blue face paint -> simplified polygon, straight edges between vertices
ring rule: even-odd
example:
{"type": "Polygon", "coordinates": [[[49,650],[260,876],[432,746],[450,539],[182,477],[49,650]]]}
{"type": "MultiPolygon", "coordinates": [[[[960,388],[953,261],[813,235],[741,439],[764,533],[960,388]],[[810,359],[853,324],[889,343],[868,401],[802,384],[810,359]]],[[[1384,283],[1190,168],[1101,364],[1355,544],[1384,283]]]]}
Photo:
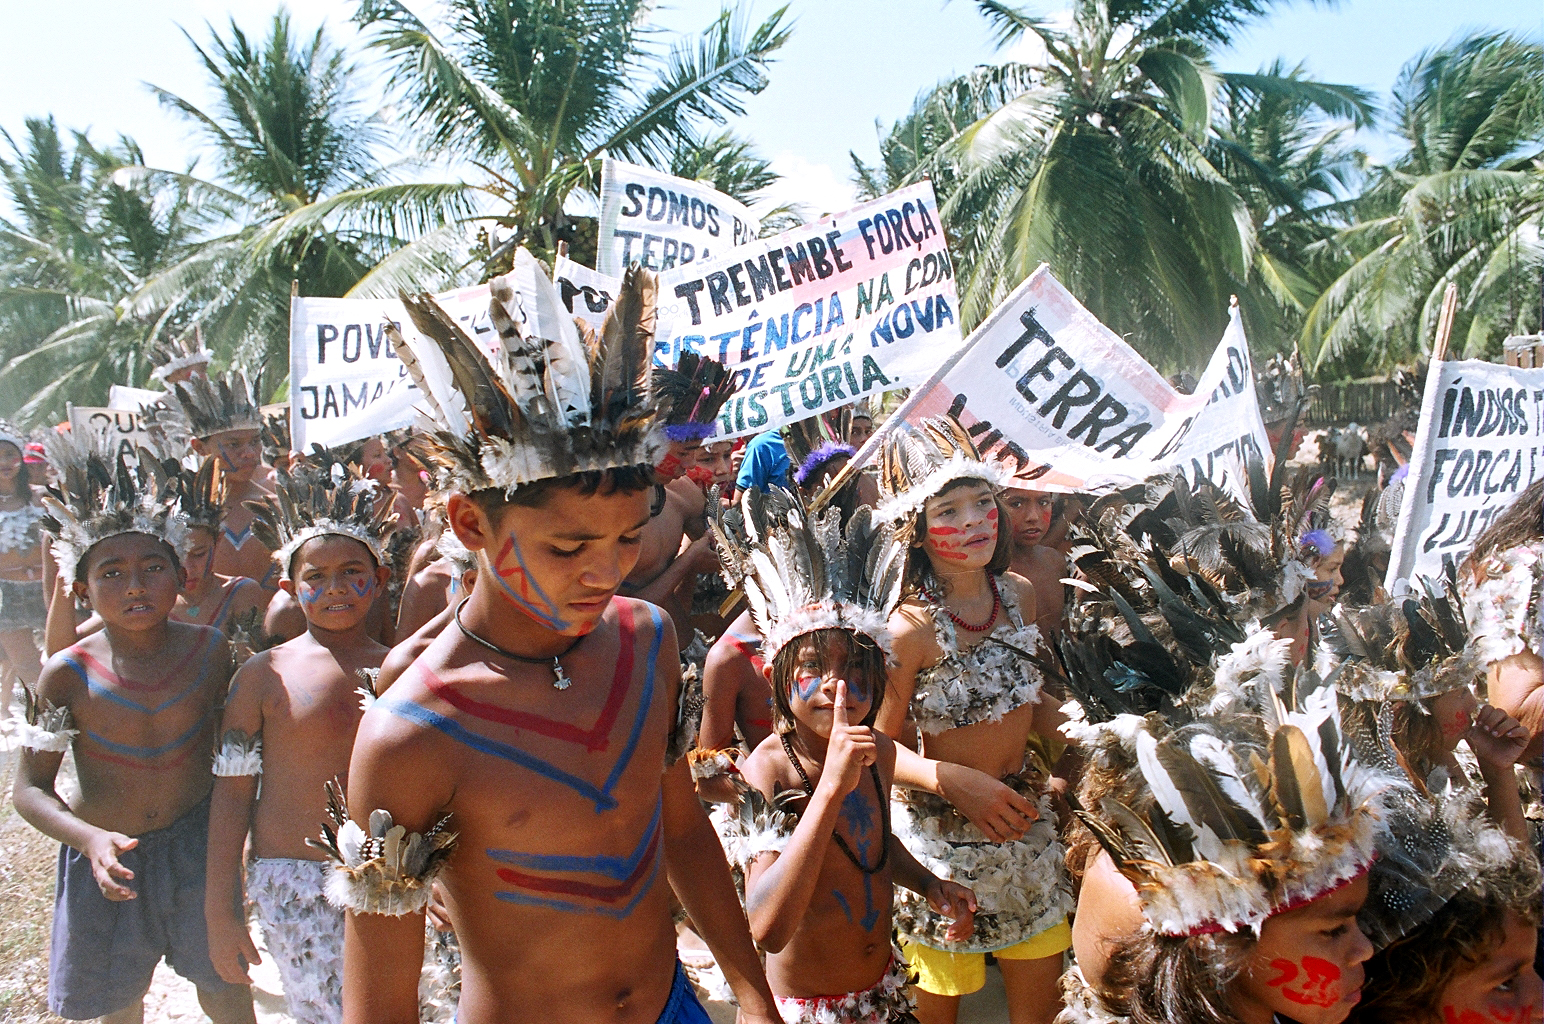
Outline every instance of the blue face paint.
{"type": "Polygon", "coordinates": [[[349,586],[352,592],[358,597],[363,598],[372,594],[375,588],[375,578],[372,576],[366,578],[365,582],[361,585],[350,582],[349,586]]]}
{"type": "Polygon", "coordinates": [[[796,676],[793,682],[794,691],[801,700],[808,701],[818,692],[823,681],[823,676],[818,674],[813,676],[796,676]]]}
{"type": "Polygon", "coordinates": [[[558,607],[544,592],[531,576],[515,536],[511,533],[493,563],[493,577],[515,604],[533,618],[554,631],[561,632],[571,628],[571,623],[560,616],[558,607]]]}
{"type": "Polygon", "coordinates": [[[849,672],[849,677],[846,681],[849,695],[856,703],[866,703],[870,700],[871,691],[866,678],[861,675],[855,677],[849,672]]]}
{"type": "Polygon", "coordinates": [[[307,583],[298,583],[296,587],[296,597],[303,607],[314,607],[325,595],[325,586],[315,585],[307,583]]]}

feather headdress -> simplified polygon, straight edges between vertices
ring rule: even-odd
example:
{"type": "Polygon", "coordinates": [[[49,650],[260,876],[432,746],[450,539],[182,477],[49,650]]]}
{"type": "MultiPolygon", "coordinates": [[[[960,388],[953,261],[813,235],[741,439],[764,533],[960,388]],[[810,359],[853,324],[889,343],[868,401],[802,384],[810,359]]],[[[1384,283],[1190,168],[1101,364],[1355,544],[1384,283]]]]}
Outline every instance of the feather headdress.
{"type": "Polygon", "coordinates": [[[168,457],[179,455],[179,438],[184,436],[204,440],[223,432],[242,430],[262,431],[264,423],[257,395],[261,390],[260,376],[249,381],[239,369],[226,378],[198,376],[171,385],[167,401],[155,406],[146,406],[144,412],[147,428],[168,457]]]}
{"type": "Polygon", "coordinates": [[[888,618],[901,599],[906,550],[898,541],[894,526],[875,517],[866,506],[856,509],[843,530],[840,511],[834,507],[812,515],[797,494],[775,487],[767,492],[749,489],[735,508],[719,509],[711,524],[727,576],[743,585],[755,623],[763,639],[762,656],[769,665],[783,646],[800,635],[822,629],[848,629],[871,637],[888,658],[892,652],[888,618]]]}
{"type": "Polygon", "coordinates": [[[8,420],[0,419],[0,442],[9,443],[16,447],[19,453],[25,455],[27,441],[25,432],[8,420]]]}
{"type": "Polygon", "coordinates": [[[1312,901],[1366,872],[1375,852],[1382,791],[1392,785],[1390,778],[1364,764],[1342,737],[1336,691],[1302,669],[1279,693],[1259,679],[1249,683],[1224,710],[1179,725],[1162,715],[1118,715],[1100,734],[1099,760],[1124,763],[1132,769],[1118,784],[1084,796],[1095,803],[1076,812],[1138,891],[1146,919],[1162,935],[1180,936],[1258,928],[1270,915],[1312,901]]]}
{"type": "Polygon", "coordinates": [[[292,561],[299,548],[309,540],[323,536],[344,536],[364,544],[379,565],[386,564],[385,539],[397,521],[390,501],[382,499],[374,483],[361,477],[355,468],[336,461],[329,467],[306,465],[297,467],[294,473],[278,470],[274,495],[244,504],[253,512],[252,531],[259,541],[271,550],[285,578],[292,578],[292,561]]]}
{"type": "Polygon", "coordinates": [[[1485,673],[1485,664],[1470,643],[1461,605],[1452,586],[1435,586],[1428,580],[1422,579],[1424,594],[1358,609],[1337,608],[1334,613],[1334,629],[1325,636],[1341,665],[1336,687],[1354,700],[1420,700],[1474,684],[1485,673]]]}
{"type": "Polygon", "coordinates": [[[218,459],[206,459],[194,470],[168,459],[165,464],[169,474],[175,473],[178,490],[178,513],[188,528],[202,529],[212,534],[217,530],[225,514],[224,503],[227,497],[223,470],[218,459]]]}
{"type": "Polygon", "coordinates": [[[157,364],[150,374],[153,379],[164,383],[166,378],[186,369],[193,368],[201,375],[205,373],[213,355],[212,351],[203,345],[201,331],[196,328],[191,338],[186,335],[173,338],[163,344],[153,344],[150,349],[151,360],[157,364]]]}
{"type": "Polygon", "coordinates": [[[833,459],[852,456],[857,450],[849,442],[853,411],[844,407],[839,413],[807,418],[785,426],[782,432],[795,483],[802,488],[807,486],[813,478],[818,483],[820,474],[833,459]]]}
{"type": "Polygon", "coordinates": [[[702,440],[716,433],[718,413],[737,390],[732,372],[716,360],[699,356],[691,352],[683,352],[675,369],[655,368],[652,372],[652,386],[665,415],[664,433],[672,441],[702,440]]]}
{"type": "Polygon", "coordinates": [[[517,250],[512,278],[494,279],[489,312],[502,344],[491,360],[450,315],[428,296],[403,296],[403,302],[417,329],[434,344],[416,352],[395,328],[386,328],[398,355],[425,397],[422,409],[433,423],[427,453],[441,470],[441,486],[470,492],[495,488],[508,493],[525,484],[590,471],[654,465],[665,446],[661,417],[649,380],[655,316],[655,277],[640,268],[629,268],[601,330],[581,336],[579,325],[567,316],[549,278],[527,251],[517,250]],[[517,288],[524,321],[513,318],[517,288]]]}
{"type": "Polygon", "coordinates": [[[902,423],[886,437],[880,452],[879,485],[885,499],[878,510],[879,517],[898,522],[913,519],[923,508],[927,500],[958,480],[979,479],[996,488],[1010,486],[1012,473],[1001,464],[984,460],[966,430],[952,416],[928,417],[917,424],[902,423]]]}
{"type": "Polygon", "coordinates": [[[110,448],[94,434],[81,438],[51,432],[46,441],[48,459],[58,475],[58,486],[50,487],[42,501],[50,514],[40,522],[53,539],[52,550],[62,579],[76,581],[78,569],[91,548],[110,537],[138,532],[162,540],[173,550],[179,562],[188,553],[189,537],[185,522],[177,515],[180,484],[150,452],[140,449],[132,465],[127,453],[110,448]]]}

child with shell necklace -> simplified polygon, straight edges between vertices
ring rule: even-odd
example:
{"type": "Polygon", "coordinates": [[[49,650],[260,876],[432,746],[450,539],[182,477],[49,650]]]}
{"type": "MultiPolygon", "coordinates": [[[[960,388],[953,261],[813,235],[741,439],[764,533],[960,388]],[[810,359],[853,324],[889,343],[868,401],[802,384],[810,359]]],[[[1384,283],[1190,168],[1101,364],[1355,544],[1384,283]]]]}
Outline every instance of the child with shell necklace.
{"type": "Polygon", "coordinates": [[[1054,729],[1058,723],[1037,710],[1044,680],[1033,659],[1042,656],[1033,584],[1008,570],[1012,535],[998,494],[1010,477],[1003,467],[983,461],[965,430],[952,418],[940,417],[901,427],[887,437],[880,453],[881,514],[894,521],[909,544],[906,599],[889,620],[895,647],[878,729],[915,747],[897,746],[894,832],[916,859],[937,876],[975,889],[979,905],[974,935],[958,942],[947,936],[948,921],[905,892],[897,896],[896,917],[908,962],[917,975],[917,1016],[925,1024],[948,1024],[957,1018],[960,997],[984,986],[985,953],[995,953],[1004,980],[1013,1024],[1051,1021],[1061,1005],[1054,981],[1070,942],[1070,893],[1055,818],[1045,794],[1047,777],[1026,762],[1026,744],[1035,728],[1054,729]]]}

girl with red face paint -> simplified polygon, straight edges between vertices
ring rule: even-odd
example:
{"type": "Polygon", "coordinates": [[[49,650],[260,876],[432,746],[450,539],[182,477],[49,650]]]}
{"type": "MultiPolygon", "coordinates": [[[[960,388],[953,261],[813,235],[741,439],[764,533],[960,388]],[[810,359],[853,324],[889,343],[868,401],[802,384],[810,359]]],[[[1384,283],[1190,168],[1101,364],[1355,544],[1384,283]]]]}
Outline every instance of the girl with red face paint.
{"type": "Polygon", "coordinates": [[[962,940],[949,935],[948,920],[905,892],[897,898],[897,922],[917,984],[918,1019],[926,1023],[955,1021],[961,997],[985,985],[985,953],[994,953],[1004,980],[1013,1022],[1049,1021],[1061,1006],[1054,983],[1070,940],[1070,896],[1055,819],[1046,794],[1046,774],[1026,758],[1044,680],[1033,659],[1045,653],[1037,626],[1035,587],[1008,569],[1012,541],[1007,514],[997,494],[1009,477],[1001,467],[983,461],[965,431],[953,419],[939,418],[890,434],[880,455],[881,513],[896,522],[911,544],[907,567],[908,598],[890,619],[895,641],[887,694],[876,724],[893,738],[917,737],[918,753],[898,744],[894,812],[897,837],[937,876],[973,886],[980,906],[974,935],[962,940]]]}

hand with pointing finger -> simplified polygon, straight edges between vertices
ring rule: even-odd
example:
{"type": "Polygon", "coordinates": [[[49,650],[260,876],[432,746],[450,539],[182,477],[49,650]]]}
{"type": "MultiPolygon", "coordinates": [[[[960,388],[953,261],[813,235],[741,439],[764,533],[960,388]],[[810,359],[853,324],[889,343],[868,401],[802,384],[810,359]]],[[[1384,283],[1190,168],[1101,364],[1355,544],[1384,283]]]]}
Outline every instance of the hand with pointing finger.
{"type": "Polygon", "coordinates": [[[867,726],[849,724],[847,708],[847,689],[845,681],[838,681],[832,713],[833,718],[820,785],[827,788],[833,796],[841,797],[853,791],[857,784],[864,768],[875,763],[877,758],[877,745],[872,728],[867,726]]]}

